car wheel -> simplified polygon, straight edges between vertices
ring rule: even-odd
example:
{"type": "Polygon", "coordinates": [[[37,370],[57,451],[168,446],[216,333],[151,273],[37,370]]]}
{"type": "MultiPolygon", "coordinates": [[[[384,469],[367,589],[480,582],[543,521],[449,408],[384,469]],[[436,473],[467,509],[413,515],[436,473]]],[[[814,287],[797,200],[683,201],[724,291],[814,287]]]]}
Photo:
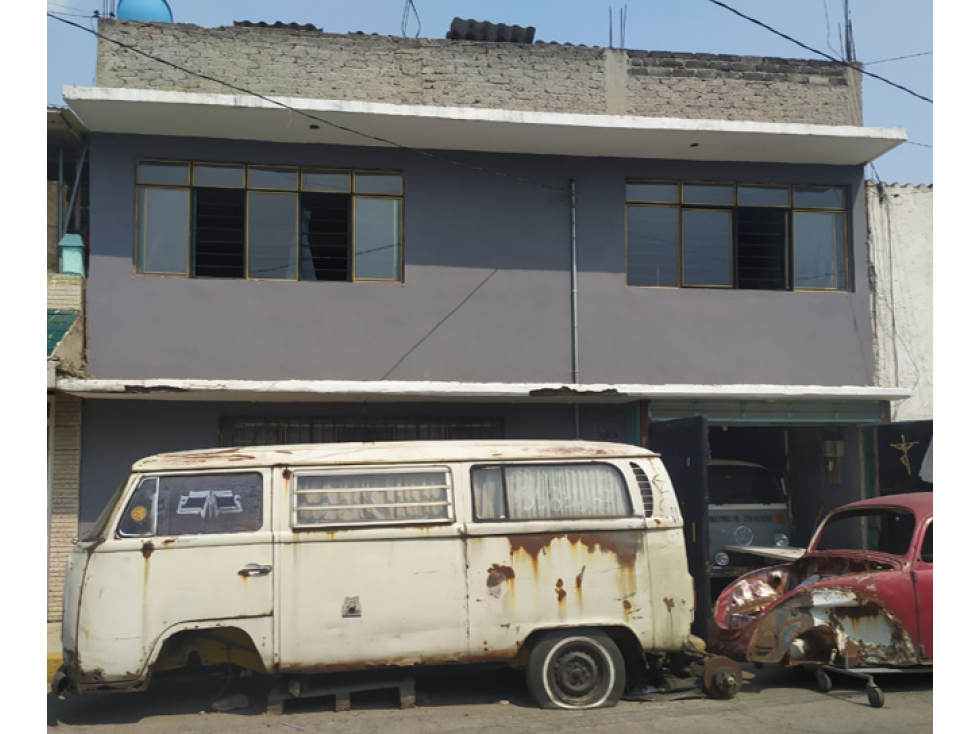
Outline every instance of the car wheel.
{"type": "Polygon", "coordinates": [[[885,700],[883,691],[878,687],[874,685],[869,685],[866,690],[870,705],[875,708],[880,708],[884,706],[885,700]]]}
{"type": "Polygon", "coordinates": [[[543,709],[585,709],[616,706],[625,688],[625,667],[622,654],[614,642],[601,631],[576,632],[570,631],[548,632],[537,641],[529,655],[526,674],[529,691],[535,703],[543,709]]]}
{"type": "Polygon", "coordinates": [[[823,693],[829,693],[832,689],[832,681],[828,674],[823,669],[818,669],[815,674],[817,686],[818,690],[823,693]]]}

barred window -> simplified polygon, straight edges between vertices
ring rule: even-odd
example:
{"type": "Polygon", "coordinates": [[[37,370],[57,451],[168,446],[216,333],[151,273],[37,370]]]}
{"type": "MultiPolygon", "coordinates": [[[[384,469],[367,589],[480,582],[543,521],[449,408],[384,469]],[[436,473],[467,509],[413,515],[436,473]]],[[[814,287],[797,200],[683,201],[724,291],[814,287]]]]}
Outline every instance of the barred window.
{"type": "Polygon", "coordinates": [[[632,286],[730,288],[750,290],[805,290],[846,291],[849,287],[845,189],[839,186],[806,186],[718,183],[626,181],[627,283],[632,286]]]}
{"type": "Polygon", "coordinates": [[[376,472],[335,472],[319,474],[298,474],[295,483],[293,514],[293,526],[298,528],[324,526],[378,524],[424,524],[448,522],[452,519],[450,483],[448,471],[444,469],[426,468],[415,470],[376,472]]]}
{"type": "Polygon", "coordinates": [[[495,418],[447,419],[415,419],[344,417],[280,418],[225,417],[221,420],[219,441],[222,446],[249,446],[318,443],[406,441],[421,440],[490,440],[504,438],[503,421],[495,418]]]}

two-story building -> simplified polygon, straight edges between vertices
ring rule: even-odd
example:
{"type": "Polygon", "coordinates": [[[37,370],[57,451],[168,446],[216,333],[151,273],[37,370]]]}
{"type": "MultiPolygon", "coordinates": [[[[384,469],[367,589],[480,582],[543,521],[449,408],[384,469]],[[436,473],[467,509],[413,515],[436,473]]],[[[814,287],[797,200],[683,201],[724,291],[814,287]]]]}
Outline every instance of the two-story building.
{"type": "Polygon", "coordinates": [[[491,35],[496,26],[476,25],[468,39],[412,39],[238,23],[228,28],[102,20],[99,48],[96,87],[65,89],[65,99],[91,132],[91,233],[86,312],[89,377],[57,381],[60,392],[84,401],[79,525],[90,526],[135,459],[162,451],[257,444],[457,438],[592,438],[667,446],[678,484],[702,482],[706,455],[761,462],[786,475],[795,499],[797,534],[805,538],[823,511],[875,490],[875,428],[907,390],[876,387],[868,278],[867,206],[863,166],[904,141],[902,130],[862,127],[860,74],[832,62],[629,50],[527,42],[526,34],[491,35]],[[692,478],[678,468],[692,455],[698,468],[692,478]]]}

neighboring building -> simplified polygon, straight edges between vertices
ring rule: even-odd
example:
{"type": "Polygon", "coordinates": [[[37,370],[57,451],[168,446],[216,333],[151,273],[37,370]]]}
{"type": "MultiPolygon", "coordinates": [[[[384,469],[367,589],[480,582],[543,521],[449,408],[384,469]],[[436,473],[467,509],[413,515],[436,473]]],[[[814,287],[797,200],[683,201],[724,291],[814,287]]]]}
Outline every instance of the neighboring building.
{"type": "Polygon", "coordinates": [[[87,193],[85,157],[86,129],[69,109],[49,107],[47,111],[47,159],[48,173],[47,196],[47,361],[48,545],[48,619],[53,622],[61,618],[61,592],[71,539],[77,535],[81,449],[82,402],[80,397],[58,393],[55,388],[58,378],[85,378],[84,327],[84,277],[73,265],[80,254],[72,236],[85,234],[87,222],[86,199],[87,193]],[[62,257],[61,250],[67,251],[67,258],[62,257]]]}
{"type": "MultiPolygon", "coordinates": [[[[214,446],[407,438],[593,438],[645,444],[673,418],[707,417],[712,456],[759,462],[787,475],[795,498],[797,535],[806,538],[822,511],[876,491],[874,431],[906,389],[875,387],[863,166],[905,140],[901,130],[862,127],[860,74],[832,62],[588,48],[565,45],[336,35],[294,25],[275,28],[244,23],[222,28],[102,20],[99,31],[140,50],[270,98],[243,95],[102,40],[95,88],[66,88],[66,98],[91,131],[91,243],[86,312],[89,379],[60,379],[60,389],[85,401],[80,526],[89,527],[134,460],[156,452],[214,446]]],[[[676,456],[707,448],[674,441],[676,456]]]]}
{"type": "Polygon", "coordinates": [[[870,262],[872,266],[872,309],[874,332],[876,384],[886,387],[902,387],[911,390],[911,398],[893,404],[891,416],[894,423],[878,430],[881,490],[887,492],[926,491],[931,489],[930,447],[932,442],[933,408],[933,187],[867,182],[870,262]]]}

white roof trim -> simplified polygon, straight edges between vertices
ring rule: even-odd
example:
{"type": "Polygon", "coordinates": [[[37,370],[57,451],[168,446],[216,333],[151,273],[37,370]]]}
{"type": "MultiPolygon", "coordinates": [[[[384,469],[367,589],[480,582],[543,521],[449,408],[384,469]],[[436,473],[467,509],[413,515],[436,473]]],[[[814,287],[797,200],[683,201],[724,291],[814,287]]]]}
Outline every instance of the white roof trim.
{"type": "Polygon", "coordinates": [[[290,402],[295,401],[348,402],[374,401],[401,402],[474,400],[534,402],[589,402],[610,403],[649,399],[773,400],[884,401],[902,400],[911,396],[911,390],[862,386],[726,385],[565,384],[559,383],[483,383],[416,381],[284,381],[156,379],[140,380],[59,379],[57,385],[60,391],[86,398],[119,398],[165,400],[197,400],[290,402]]]}
{"type": "MultiPolygon", "coordinates": [[[[275,96],[269,99],[363,132],[388,138],[409,147],[589,156],[813,163],[861,166],[906,141],[904,129],[786,123],[539,112],[502,109],[410,105],[275,96]]],[[[295,115],[278,105],[255,96],[142,89],[65,86],[64,99],[92,132],[213,137],[308,143],[372,146],[384,144],[324,125],[312,132],[307,124],[288,124],[295,115]]]]}

